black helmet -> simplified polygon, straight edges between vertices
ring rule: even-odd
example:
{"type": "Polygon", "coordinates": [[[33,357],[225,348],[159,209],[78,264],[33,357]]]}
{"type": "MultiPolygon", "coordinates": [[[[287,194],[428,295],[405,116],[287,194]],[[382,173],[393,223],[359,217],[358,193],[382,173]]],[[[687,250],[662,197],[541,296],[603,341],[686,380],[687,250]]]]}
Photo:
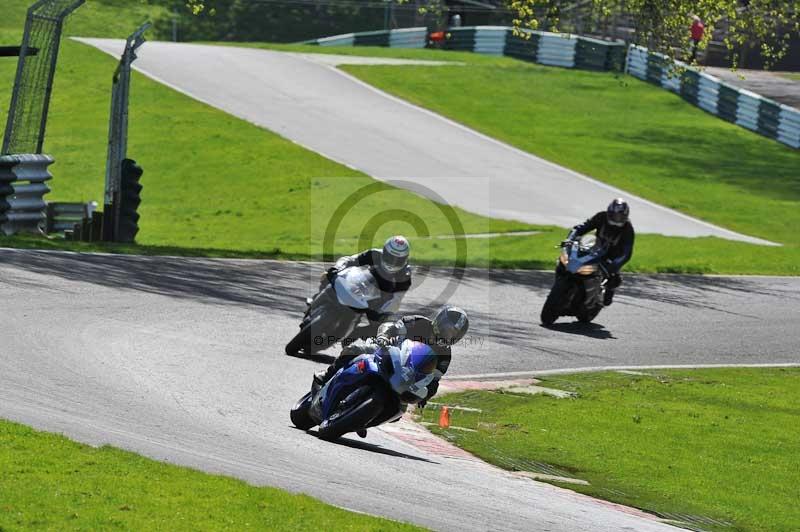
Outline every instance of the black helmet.
{"type": "Polygon", "coordinates": [[[444,306],[437,311],[432,319],[433,330],[436,337],[436,342],[443,341],[450,345],[454,344],[464,337],[469,327],[469,321],[465,312],[460,308],[453,306],[444,306]]]}
{"type": "Polygon", "coordinates": [[[621,198],[616,198],[608,205],[607,212],[607,219],[610,224],[619,227],[623,226],[628,222],[630,209],[626,201],[621,198]]]}
{"type": "Polygon", "coordinates": [[[404,236],[398,235],[386,239],[382,252],[381,265],[384,270],[390,274],[394,274],[401,271],[407,266],[410,252],[410,246],[408,241],[404,236]]]}

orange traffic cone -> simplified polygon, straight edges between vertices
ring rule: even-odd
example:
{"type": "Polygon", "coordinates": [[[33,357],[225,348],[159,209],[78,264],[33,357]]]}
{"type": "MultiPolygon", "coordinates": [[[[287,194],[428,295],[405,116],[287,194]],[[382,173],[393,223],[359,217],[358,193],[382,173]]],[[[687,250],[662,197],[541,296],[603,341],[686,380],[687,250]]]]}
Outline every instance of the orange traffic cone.
{"type": "Polygon", "coordinates": [[[440,428],[449,428],[450,424],[450,412],[448,406],[442,406],[439,417],[438,424],[440,428]]]}

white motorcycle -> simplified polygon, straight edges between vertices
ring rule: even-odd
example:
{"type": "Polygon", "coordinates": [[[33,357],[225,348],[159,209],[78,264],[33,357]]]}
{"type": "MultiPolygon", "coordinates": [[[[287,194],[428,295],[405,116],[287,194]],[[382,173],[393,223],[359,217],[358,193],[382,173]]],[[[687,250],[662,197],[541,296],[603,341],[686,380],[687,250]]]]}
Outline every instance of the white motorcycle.
{"type": "Polygon", "coordinates": [[[404,292],[386,293],[381,291],[373,273],[368,266],[352,266],[332,275],[317,295],[307,302],[309,306],[300,325],[300,330],[286,346],[285,351],[288,356],[298,356],[302,350],[304,356],[309,357],[331,346],[352,334],[366,317],[368,323],[376,326],[399,309],[404,292]]]}

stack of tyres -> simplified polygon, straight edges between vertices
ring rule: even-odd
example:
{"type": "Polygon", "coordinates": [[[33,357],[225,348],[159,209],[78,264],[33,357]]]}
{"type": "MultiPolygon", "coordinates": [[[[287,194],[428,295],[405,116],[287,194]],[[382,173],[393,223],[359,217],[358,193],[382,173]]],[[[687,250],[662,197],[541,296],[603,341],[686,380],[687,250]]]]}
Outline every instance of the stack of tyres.
{"type": "Polygon", "coordinates": [[[141,201],[140,195],[143,188],[139,181],[143,173],[142,168],[136,164],[136,162],[130,159],[125,159],[122,163],[118,230],[117,241],[125,243],[133,243],[139,230],[138,222],[140,218],[138,211],[141,201]]]}

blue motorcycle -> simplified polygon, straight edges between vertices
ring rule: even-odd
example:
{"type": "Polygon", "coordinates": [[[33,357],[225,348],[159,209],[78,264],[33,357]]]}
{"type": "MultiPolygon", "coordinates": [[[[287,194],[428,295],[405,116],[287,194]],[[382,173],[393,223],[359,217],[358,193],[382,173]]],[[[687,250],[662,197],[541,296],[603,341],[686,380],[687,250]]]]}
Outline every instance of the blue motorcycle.
{"type": "Polygon", "coordinates": [[[291,410],[290,417],[293,424],[298,428],[306,430],[318,425],[318,438],[330,441],[350,432],[356,432],[363,437],[367,428],[394,421],[401,417],[409,404],[415,404],[426,398],[428,391],[427,386],[435,379],[437,356],[428,344],[406,340],[399,347],[391,346],[380,347],[376,345],[373,353],[358,356],[340,370],[326,383],[321,387],[315,383],[310,392],[303,396],[291,410]]]}

